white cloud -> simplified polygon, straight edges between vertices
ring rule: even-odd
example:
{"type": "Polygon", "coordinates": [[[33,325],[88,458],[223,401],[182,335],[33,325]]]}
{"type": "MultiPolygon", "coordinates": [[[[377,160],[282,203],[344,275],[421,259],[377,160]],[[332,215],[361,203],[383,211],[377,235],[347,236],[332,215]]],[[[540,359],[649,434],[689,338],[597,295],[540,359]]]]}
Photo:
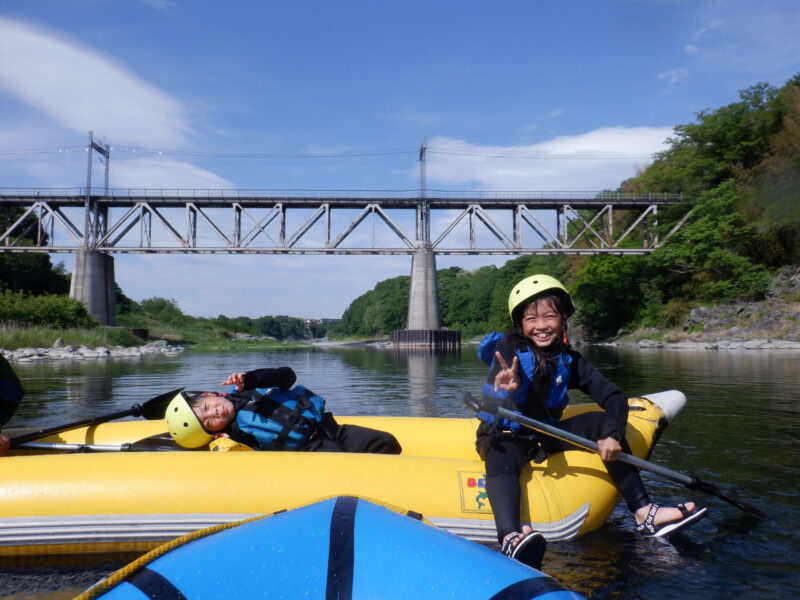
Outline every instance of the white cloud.
{"type": "Polygon", "coordinates": [[[45,114],[61,127],[84,134],[90,130],[98,131],[112,139],[124,140],[128,143],[153,145],[157,147],[171,147],[183,144],[191,131],[179,102],[98,51],[44,29],[5,18],[0,18],[0,90],[4,90],[45,114]]]}
{"type": "Polygon", "coordinates": [[[556,109],[547,114],[547,118],[554,119],[552,118],[557,118],[562,116],[565,114],[564,110],[560,109],[556,109]]]}
{"type": "Polygon", "coordinates": [[[180,6],[178,3],[171,0],[137,0],[141,3],[149,7],[167,14],[174,14],[179,10],[180,6]]]}
{"type": "Polygon", "coordinates": [[[746,0],[714,0],[697,4],[698,21],[707,23],[691,36],[691,46],[702,39],[703,52],[694,53],[695,61],[692,65],[692,70],[701,69],[705,72],[717,74],[732,71],[742,75],[752,84],[756,77],[780,85],[800,69],[800,6],[796,0],[766,0],[756,3],[746,0]]]}
{"type": "Polygon", "coordinates": [[[699,47],[693,44],[688,44],[683,47],[686,54],[694,54],[698,52],[699,51],[699,47]]]}
{"type": "Polygon", "coordinates": [[[138,301],[153,296],[175,299],[183,312],[196,316],[215,317],[220,314],[239,316],[285,315],[304,318],[338,318],[355,298],[372,289],[377,281],[401,275],[410,275],[410,256],[333,256],[227,255],[123,255],[115,257],[115,271],[117,282],[128,296],[138,301]]]}
{"type": "Polygon", "coordinates": [[[590,191],[615,188],[624,180],[635,175],[637,169],[650,162],[652,154],[665,148],[665,140],[673,133],[670,127],[605,127],[579,135],[558,137],[534,145],[506,147],[483,146],[466,141],[443,137],[434,138],[429,145],[428,180],[447,185],[472,185],[481,190],[503,190],[540,191],[571,190],[590,191]]]}
{"type": "Polygon", "coordinates": [[[112,161],[110,186],[114,188],[131,188],[192,189],[228,189],[234,187],[232,183],[211,172],[186,162],[170,159],[141,159],[115,160],[112,151],[112,161]]]}
{"type": "Polygon", "coordinates": [[[688,69],[684,68],[677,68],[675,69],[668,70],[658,74],[658,79],[666,79],[670,84],[675,83],[687,77],[689,73],[688,69]]]}
{"type": "Polygon", "coordinates": [[[723,21],[719,19],[714,19],[707,25],[702,28],[696,32],[691,36],[692,41],[697,41],[707,36],[707,34],[721,26],[723,23],[723,21]]]}

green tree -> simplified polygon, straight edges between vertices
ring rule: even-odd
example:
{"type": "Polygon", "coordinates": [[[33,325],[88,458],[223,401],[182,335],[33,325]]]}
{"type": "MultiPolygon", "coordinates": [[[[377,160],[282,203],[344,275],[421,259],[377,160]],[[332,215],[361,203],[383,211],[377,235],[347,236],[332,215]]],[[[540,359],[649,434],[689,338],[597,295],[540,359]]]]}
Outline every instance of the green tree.
{"type": "Polygon", "coordinates": [[[186,315],[179,309],[177,302],[173,299],[167,299],[159,297],[151,297],[141,301],[140,306],[145,314],[154,319],[163,323],[175,326],[187,325],[192,322],[193,318],[186,315]]]}

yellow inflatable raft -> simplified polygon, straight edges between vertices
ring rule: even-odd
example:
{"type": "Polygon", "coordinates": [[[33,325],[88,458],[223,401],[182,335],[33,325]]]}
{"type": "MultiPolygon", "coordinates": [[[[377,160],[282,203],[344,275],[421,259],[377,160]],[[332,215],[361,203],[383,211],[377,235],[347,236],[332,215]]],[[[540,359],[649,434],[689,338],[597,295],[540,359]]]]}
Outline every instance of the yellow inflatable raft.
{"type": "MultiPolygon", "coordinates": [[[[341,423],[353,423],[393,432],[404,448],[400,456],[359,454],[284,452],[96,452],[64,453],[20,450],[0,461],[0,555],[69,554],[117,551],[146,551],[163,542],[201,528],[295,507],[322,497],[348,495],[374,498],[418,512],[440,527],[472,540],[490,542],[496,539],[493,518],[484,487],[484,465],[473,448],[477,419],[397,417],[336,417],[341,423]]],[[[554,455],[540,465],[531,464],[523,473],[523,518],[551,540],[574,538],[601,526],[620,499],[597,454],[573,450],[554,455]]],[[[634,455],[646,458],[669,420],[681,410],[686,398],[676,390],[631,399],[627,437],[634,455]]],[[[84,428],[45,438],[41,442],[109,446],[131,442],[167,431],[164,421],[125,421],[84,428]]],[[[595,404],[569,406],[568,415],[598,408],[595,404]]]]}

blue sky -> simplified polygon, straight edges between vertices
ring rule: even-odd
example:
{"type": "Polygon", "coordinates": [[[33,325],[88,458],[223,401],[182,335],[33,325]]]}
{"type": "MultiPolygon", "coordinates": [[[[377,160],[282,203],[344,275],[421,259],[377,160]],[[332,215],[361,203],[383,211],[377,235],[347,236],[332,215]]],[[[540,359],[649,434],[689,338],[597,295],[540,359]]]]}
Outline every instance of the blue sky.
{"type": "MultiPolygon", "coordinates": [[[[89,129],[112,146],[111,187],[415,190],[419,180],[416,150],[424,139],[429,149],[428,187],[446,190],[595,190],[613,188],[647,164],[676,125],[693,121],[697,112],[736,101],[738,91],[763,80],[778,86],[800,70],[800,4],[795,0],[644,0],[399,2],[358,1],[56,0],[4,0],[0,6],[0,187],[83,187],[87,156],[82,152],[15,154],[23,150],[85,147],[89,129]],[[569,159],[570,155],[601,157],[591,161],[569,159]],[[133,149],[164,150],[164,154],[138,153],[133,149]],[[551,160],[520,160],[526,153],[551,160]],[[262,155],[235,159],[224,154],[262,155]],[[309,158],[332,153],[336,158],[309,158]]],[[[153,296],[173,297],[184,311],[197,316],[285,314],[302,317],[339,317],[351,301],[384,278],[410,274],[410,257],[230,256],[116,256],[116,280],[136,300],[153,296]]],[[[441,256],[438,267],[500,264],[509,258],[441,256]]],[[[53,257],[71,267],[69,254],[53,257]]],[[[101,181],[101,167],[95,165],[95,182],[101,181]]]]}

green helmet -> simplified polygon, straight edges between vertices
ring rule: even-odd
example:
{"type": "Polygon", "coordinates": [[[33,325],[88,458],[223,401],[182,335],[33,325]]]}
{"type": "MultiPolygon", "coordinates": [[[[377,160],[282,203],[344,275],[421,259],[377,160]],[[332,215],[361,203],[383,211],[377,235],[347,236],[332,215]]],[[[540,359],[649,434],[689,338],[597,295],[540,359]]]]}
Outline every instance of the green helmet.
{"type": "Polygon", "coordinates": [[[542,274],[537,274],[525,278],[516,284],[510,293],[508,303],[510,317],[514,320],[514,311],[528,300],[535,296],[541,295],[548,292],[556,294],[560,296],[563,302],[564,316],[568,318],[576,311],[572,300],[568,292],[562,283],[556,279],[548,275],[542,274]]]}
{"type": "Polygon", "coordinates": [[[207,444],[215,437],[205,430],[189,404],[185,392],[179,392],[170,402],[166,410],[165,417],[171,437],[181,446],[187,448],[197,448],[207,444]]]}

